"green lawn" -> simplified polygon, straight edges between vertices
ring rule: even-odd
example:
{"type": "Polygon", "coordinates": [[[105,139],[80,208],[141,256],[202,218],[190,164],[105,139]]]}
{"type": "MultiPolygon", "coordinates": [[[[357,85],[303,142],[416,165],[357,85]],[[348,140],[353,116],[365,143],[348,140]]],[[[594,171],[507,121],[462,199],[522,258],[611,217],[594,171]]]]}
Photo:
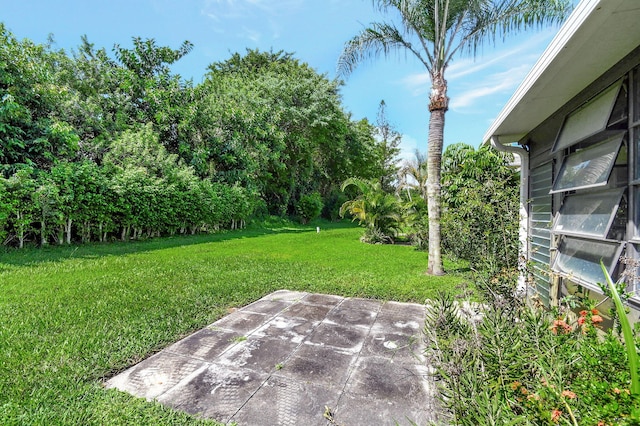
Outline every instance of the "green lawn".
{"type": "Polygon", "coordinates": [[[170,238],[139,242],[10,251],[0,255],[0,424],[211,424],[116,391],[102,389],[103,380],[197,329],[211,323],[225,314],[228,308],[243,306],[277,289],[287,289],[392,300],[422,302],[440,290],[458,290],[466,285],[467,277],[462,264],[444,263],[451,273],[444,277],[425,277],[427,255],[408,246],[373,246],[358,242],[362,230],[357,227],[322,223],[322,232],[315,233],[315,226],[249,230],[215,235],[170,238]]]}

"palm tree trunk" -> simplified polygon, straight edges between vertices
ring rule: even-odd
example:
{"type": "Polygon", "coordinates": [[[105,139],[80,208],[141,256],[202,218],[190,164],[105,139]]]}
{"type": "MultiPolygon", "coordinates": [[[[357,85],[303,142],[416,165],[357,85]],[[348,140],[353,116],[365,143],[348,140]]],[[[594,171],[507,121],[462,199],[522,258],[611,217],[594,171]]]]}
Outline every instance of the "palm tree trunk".
{"type": "Polygon", "coordinates": [[[427,167],[427,200],[429,224],[429,249],[427,274],[434,275],[444,275],[444,270],[442,265],[440,221],[441,213],[441,163],[443,148],[445,114],[448,107],[447,84],[442,72],[434,72],[431,77],[432,81],[432,89],[429,106],[430,113],[427,167]]]}

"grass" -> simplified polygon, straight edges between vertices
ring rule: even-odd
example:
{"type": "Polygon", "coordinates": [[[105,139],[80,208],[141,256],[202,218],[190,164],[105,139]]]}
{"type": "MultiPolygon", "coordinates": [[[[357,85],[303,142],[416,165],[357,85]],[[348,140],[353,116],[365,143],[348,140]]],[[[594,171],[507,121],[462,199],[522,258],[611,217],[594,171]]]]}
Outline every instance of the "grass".
{"type": "Polygon", "coordinates": [[[373,246],[359,243],[360,229],[352,226],[321,224],[321,233],[314,232],[316,224],[306,227],[289,226],[276,229],[256,229],[213,235],[168,238],[139,242],[57,247],[3,252],[0,257],[0,425],[21,424],[214,424],[101,386],[104,380],[186,335],[215,321],[233,307],[243,306],[277,289],[286,289],[393,300],[422,302],[440,290],[449,290],[467,282],[463,264],[444,263],[451,273],[443,277],[425,277],[426,255],[408,246],[373,246]]]}

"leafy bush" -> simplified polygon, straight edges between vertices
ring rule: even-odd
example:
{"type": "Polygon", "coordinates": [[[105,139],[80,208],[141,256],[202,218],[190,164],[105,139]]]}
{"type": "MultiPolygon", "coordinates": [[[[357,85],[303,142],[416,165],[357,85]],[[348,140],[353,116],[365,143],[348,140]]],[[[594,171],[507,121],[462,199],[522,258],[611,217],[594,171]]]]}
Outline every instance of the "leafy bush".
{"type": "Polygon", "coordinates": [[[358,195],[354,199],[344,202],[340,210],[341,217],[347,212],[362,225],[364,225],[366,229],[364,236],[361,240],[365,242],[382,243],[392,243],[394,237],[397,233],[401,219],[400,210],[400,204],[398,199],[395,195],[384,192],[380,182],[373,180],[369,181],[356,178],[350,178],[345,181],[342,186],[342,191],[351,186],[357,187],[358,195]]]}
{"type": "Polygon", "coordinates": [[[321,195],[317,192],[312,192],[314,193],[302,195],[297,205],[297,210],[302,222],[303,223],[307,223],[316,218],[320,216],[324,205],[321,195]]]}
{"type": "Polygon", "coordinates": [[[402,209],[403,223],[409,240],[413,246],[420,250],[428,250],[429,232],[429,224],[427,202],[419,192],[411,191],[415,193],[402,203],[402,209]]]}
{"type": "Polygon", "coordinates": [[[473,310],[465,312],[450,296],[441,295],[428,309],[425,333],[440,386],[440,395],[444,407],[450,414],[452,423],[458,425],[532,424],[639,425],[640,421],[640,395],[634,395],[624,346],[619,336],[610,331],[602,332],[599,328],[603,318],[594,306],[585,306],[577,316],[565,308],[550,312],[526,304],[515,295],[515,282],[506,274],[481,283],[480,287],[484,288],[484,301],[473,310]]]}
{"type": "Polygon", "coordinates": [[[442,240],[443,249],[454,256],[469,260],[472,266],[477,268],[490,266],[497,270],[503,267],[516,267],[518,259],[519,203],[519,172],[508,165],[512,157],[485,147],[476,150],[471,146],[464,144],[449,145],[443,155],[442,187],[443,191],[442,240]]]}
{"type": "Polygon", "coordinates": [[[344,193],[338,189],[335,189],[330,192],[325,201],[322,216],[327,219],[331,221],[338,221],[340,218],[340,209],[343,204],[348,201],[348,197],[344,193]]]}

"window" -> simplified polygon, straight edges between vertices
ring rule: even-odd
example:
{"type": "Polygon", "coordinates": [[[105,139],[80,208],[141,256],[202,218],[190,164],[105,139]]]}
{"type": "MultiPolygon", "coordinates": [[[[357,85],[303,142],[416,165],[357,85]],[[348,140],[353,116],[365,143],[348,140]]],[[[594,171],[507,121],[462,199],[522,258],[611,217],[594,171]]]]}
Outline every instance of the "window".
{"type": "Polygon", "coordinates": [[[564,158],[560,170],[558,177],[553,186],[552,193],[602,186],[606,185],[619,153],[626,132],[618,132],[618,134],[609,138],[603,142],[585,149],[580,150],[564,158]]]}
{"type": "Polygon", "coordinates": [[[560,210],[556,221],[553,228],[553,233],[602,238],[606,238],[616,215],[625,188],[610,191],[604,191],[575,195],[571,195],[566,197],[560,210]]]}
{"type": "Polygon", "coordinates": [[[610,274],[612,275],[625,243],[586,240],[577,238],[563,237],[557,251],[559,251],[552,269],[580,283],[587,284],[604,283],[604,276],[600,264],[601,259],[610,274]]]}
{"type": "Polygon", "coordinates": [[[561,150],[601,132],[609,125],[621,122],[626,115],[626,87],[622,91],[623,84],[622,79],[598,95],[581,107],[567,116],[552,150],[554,152],[561,150]]]}

